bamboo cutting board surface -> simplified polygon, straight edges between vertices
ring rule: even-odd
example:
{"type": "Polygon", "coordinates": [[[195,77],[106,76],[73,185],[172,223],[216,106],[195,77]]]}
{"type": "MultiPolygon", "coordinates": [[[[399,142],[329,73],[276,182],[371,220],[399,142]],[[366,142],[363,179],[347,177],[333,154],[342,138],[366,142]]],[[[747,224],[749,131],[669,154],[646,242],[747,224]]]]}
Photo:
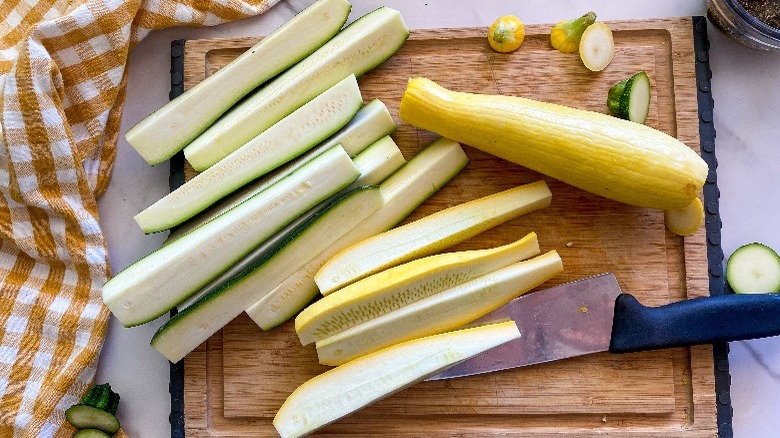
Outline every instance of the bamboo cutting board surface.
{"type": "MultiPolygon", "coordinates": [[[[618,356],[606,353],[461,379],[420,383],[321,430],[322,434],[414,436],[479,436],[501,434],[543,437],[565,434],[644,437],[713,436],[717,434],[712,349],[706,346],[618,356]]],[[[651,108],[647,124],[675,136],[698,152],[699,144],[695,69],[691,18],[613,22],[616,50],[613,62],[601,74],[588,71],[574,54],[562,54],[549,47],[549,25],[527,25],[527,37],[520,51],[503,55],[489,49],[483,28],[415,30],[404,47],[386,63],[358,79],[365,102],[380,97],[399,125],[393,137],[408,160],[436,136],[404,124],[398,117],[398,106],[409,76],[426,76],[454,90],[523,96],[607,113],[605,99],[610,86],[641,69],[647,72],[652,82],[651,108]]],[[[566,272],[545,284],[543,288],[608,271],[614,272],[623,289],[651,306],[708,294],[705,230],[684,239],[665,231],[662,212],[623,205],[590,194],[463,145],[471,161],[464,171],[412,214],[407,222],[453,205],[544,178],[553,192],[552,205],[489,231],[452,249],[487,248],[507,243],[535,230],[543,251],[558,249],[566,272]]],[[[185,358],[185,424],[187,436],[276,436],[271,421],[282,402],[299,384],[329,368],[317,364],[314,346],[301,347],[290,323],[264,333],[244,314],[185,358]]],[[[258,40],[254,38],[186,41],[184,88],[189,88],[230,61],[258,40]]]]}

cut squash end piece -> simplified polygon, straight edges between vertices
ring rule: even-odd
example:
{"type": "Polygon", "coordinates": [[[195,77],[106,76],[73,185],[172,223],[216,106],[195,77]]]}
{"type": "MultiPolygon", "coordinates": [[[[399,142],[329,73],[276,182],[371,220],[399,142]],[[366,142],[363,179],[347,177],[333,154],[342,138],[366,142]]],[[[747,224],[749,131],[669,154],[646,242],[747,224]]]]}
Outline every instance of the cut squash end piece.
{"type": "Polygon", "coordinates": [[[667,228],[674,233],[681,236],[688,236],[694,234],[704,223],[704,214],[702,201],[697,197],[689,206],[679,210],[668,210],[664,211],[665,223],[667,228]]]}

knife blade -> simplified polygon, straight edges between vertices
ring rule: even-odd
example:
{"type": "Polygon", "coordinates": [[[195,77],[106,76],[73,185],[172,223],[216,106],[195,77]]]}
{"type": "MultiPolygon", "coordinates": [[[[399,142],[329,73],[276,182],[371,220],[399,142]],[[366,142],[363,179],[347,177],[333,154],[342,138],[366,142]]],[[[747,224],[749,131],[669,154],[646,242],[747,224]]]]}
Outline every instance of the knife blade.
{"type": "Polygon", "coordinates": [[[725,341],[743,340],[780,335],[780,297],[776,294],[750,294],[697,298],[656,307],[646,307],[630,294],[623,293],[614,274],[603,274],[519,297],[470,324],[478,325],[510,319],[516,322],[522,337],[464,361],[428,379],[436,380],[467,376],[531,365],[605,351],[617,354],[725,341]]]}

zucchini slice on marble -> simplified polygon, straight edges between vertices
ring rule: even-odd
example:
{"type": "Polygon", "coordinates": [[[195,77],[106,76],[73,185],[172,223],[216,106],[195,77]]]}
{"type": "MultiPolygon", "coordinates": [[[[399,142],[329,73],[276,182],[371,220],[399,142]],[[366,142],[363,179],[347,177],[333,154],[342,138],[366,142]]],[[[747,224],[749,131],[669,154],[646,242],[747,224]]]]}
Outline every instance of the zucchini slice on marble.
{"type": "Polygon", "coordinates": [[[728,259],[726,276],[729,284],[735,293],[769,293],[780,292],[780,256],[770,247],[761,243],[755,242],[739,247],[728,259]]]}

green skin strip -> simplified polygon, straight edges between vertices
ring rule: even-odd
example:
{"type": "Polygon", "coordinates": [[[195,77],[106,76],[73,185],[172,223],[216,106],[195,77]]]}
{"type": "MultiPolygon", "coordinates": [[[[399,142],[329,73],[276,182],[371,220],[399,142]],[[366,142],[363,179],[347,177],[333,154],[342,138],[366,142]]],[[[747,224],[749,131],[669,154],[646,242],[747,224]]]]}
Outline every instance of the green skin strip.
{"type": "Polygon", "coordinates": [[[616,116],[624,119],[628,119],[628,112],[623,110],[621,103],[625,91],[629,82],[633,80],[633,75],[631,78],[627,78],[610,88],[608,95],[607,103],[609,111],[616,116]]]}
{"type": "Polygon", "coordinates": [[[623,119],[630,120],[630,113],[631,93],[635,82],[641,78],[646,80],[646,74],[643,72],[639,72],[623,80],[611,87],[608,93],[607,103],[609,111],[615,116],[623,119]]]}

